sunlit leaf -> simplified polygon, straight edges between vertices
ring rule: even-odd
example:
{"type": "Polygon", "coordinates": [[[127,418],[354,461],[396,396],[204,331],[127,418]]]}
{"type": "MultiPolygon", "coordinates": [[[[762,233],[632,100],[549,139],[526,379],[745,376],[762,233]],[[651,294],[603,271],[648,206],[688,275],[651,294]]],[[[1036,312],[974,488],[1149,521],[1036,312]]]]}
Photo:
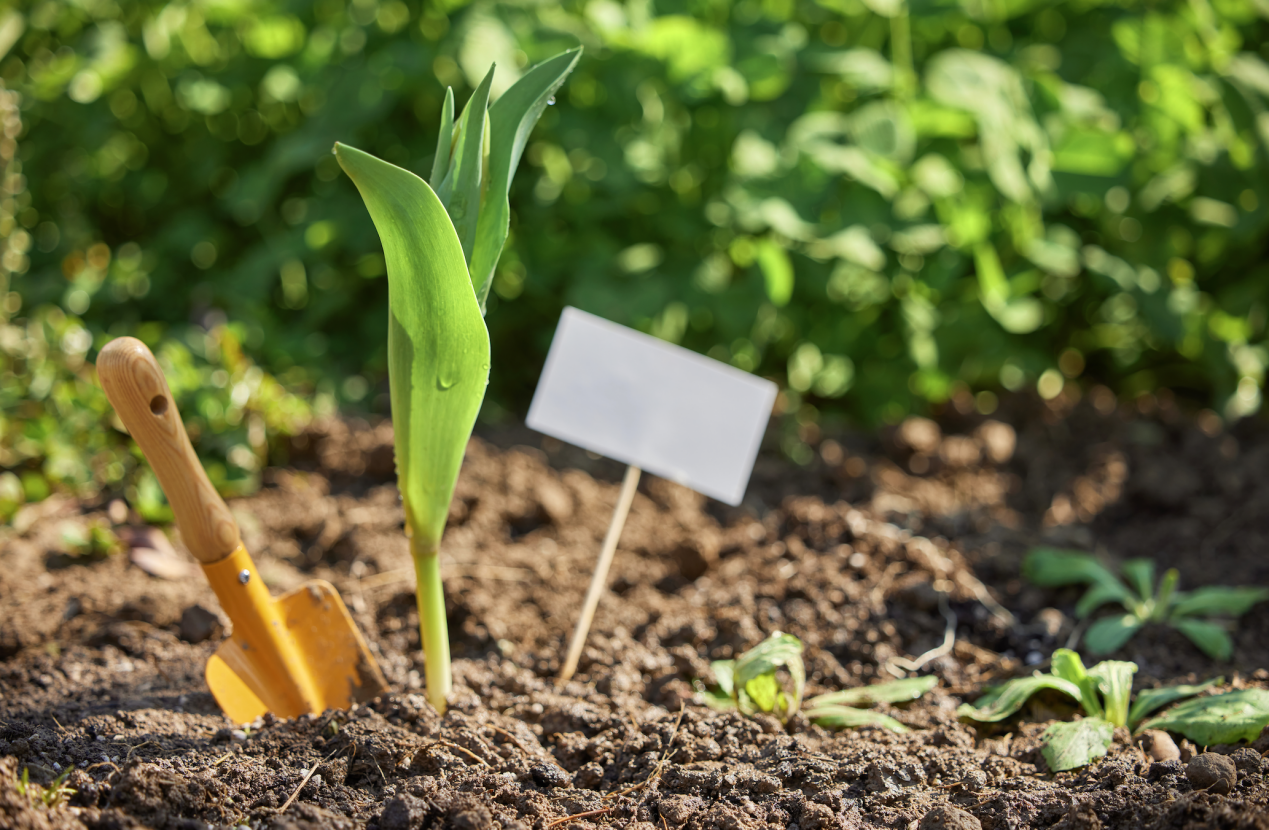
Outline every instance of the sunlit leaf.
{"type": "Polygon", "coordinates": [[[876,703],[898,703],[917,699],[938,685],[938,678],[933,675],[924,677],[908,678],[818,695],[805,701],[808,708],[817,708],[829,705],[860,706],[870,706],[876,703]]]}
{"type": "Polygon", "coordinates": [[[1127,726],[1133,677],[1138,668],[1135,663],[1123,661],[1103,661],[1089,669],[1089,677],[1097,680],[1104,699],[1104,719],[1117,726],[1127,726]]]}
{"type": "Polygon", "coordinates": [[[776,671],[784,667],[790,675],[792,687],[778,714],[786,718],[798,710],[805,683],[805,670],[801,655],[803,647],[801,641],[791,635],[775,634],[738,658],[734,667],[734,680],[740,711],[745,714],[753,714],[758,711],[773,711],[780,700],[781,687],[776,678],[776,671]]]}
{"type": "Polygon", "coordinates": [[[1043,744],[1042,753],[1051,771],[1058,772],[1078,768],[1106,754],[1113,740],[1114,724],[1099,718],[1089,717],[1071,722],[1056,722],[1046,729],[1042,736],[1043,744]]]}
{"type": "Polygon", "coordinates": [[[1047,689],[1058,691],[1077,701],[1083,700],[1080,686],[1068,680],[1050,675],[1036,675],[1031,677],[1019,678],[1009,681],[993,694],[981,700],[978,706],[963,704],[957,711],[958,716],[985,723],[1001,721],[1019,712],[1032,695],[1047,689]]]}
{"type": "Polygon", "coordinates": [[[361,193],[383,242],[389,285],[388,356],[398,480],[404,503],[407,529],[421,543],[439,546],[459,468],[485,391],[490,367],[490,341],[468,276],[460,242],[443,207],[428,185],[411,173],[346,145],[336,144],[336,156],[361,193]]]}
{"type": "Polygon", "coordinates": [[[1153,712],[1177,700],[1196,695],[1212,687],[1221,685],[1224,681],[1224,677],[1218,677],[1204,683],[1195,685],[1180,685],[1143,690],[1138,693],[1129,712],[1129,727],[1135,729],[1141,720],[1153,712]]]}
{"type": "Polygon", "coordinates": [[[1180,703],[1160,715],[1141,724],[1141,729],[1163,729],[1179,733],[1201,746],[1236,743],[1240,741],[1254,741],[1269,722],[1269,690],[1253,688],[1193,699],[1180,703]]]}
{"type": "Polygon", "coordinates": [[[804,713],[807,718],[820,725],[829,728],[854,728],[866,726],[879,726],[897,732],[908,732],[908,728],[893,718],[872,710],[839,705],[824,705],[806,709],[804,713]]]}

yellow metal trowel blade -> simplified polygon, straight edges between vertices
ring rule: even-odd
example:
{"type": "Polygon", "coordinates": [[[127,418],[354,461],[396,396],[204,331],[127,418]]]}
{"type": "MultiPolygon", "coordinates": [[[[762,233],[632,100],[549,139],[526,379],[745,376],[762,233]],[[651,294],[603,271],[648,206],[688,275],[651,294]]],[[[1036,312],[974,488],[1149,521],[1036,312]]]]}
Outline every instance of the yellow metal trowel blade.
{"type": "Polygon", "coordinates": [[[334,587],[325,581],[313,580],[276,598],[269,597],[244,551],[232,561],[203,568],[235,628],[208,662],[205,674],[208,686],[227,716],[236,723],[249,723],[268,711],[282,717],[291,717],[308,712],[315,713],[367,701],[386,690],[387,684],[347,609],[334,587]],[[235,607],[242,601],[254,607],[244,614],[235,607]]]}
{"type": "MultiPolygon", "coordinates": [[[[312,581],[273,600],[304,664],[321,669],[312,672],[317,699],[314,703],[317,712],[329,708],[342,708],[371,699],[387,688],[342,600],[331,585],[324,581],[312,581]]],[[[205,675],[209,688],[228,717],[236,723],[250,723],[268,711],[278,712],[285,704],[268,685],[268,672],[261,672],[253,662],[253,653],[234,636],[224,642],[208,662],[205,675]]]]}

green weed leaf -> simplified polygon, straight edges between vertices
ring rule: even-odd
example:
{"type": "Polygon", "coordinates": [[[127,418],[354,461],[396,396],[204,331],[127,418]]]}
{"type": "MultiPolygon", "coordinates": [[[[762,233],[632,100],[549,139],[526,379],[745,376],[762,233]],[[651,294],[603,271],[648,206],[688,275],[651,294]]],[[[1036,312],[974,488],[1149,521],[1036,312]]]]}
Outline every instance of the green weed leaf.
{"type": "Polygon", "coordinates": [[[1168,730],[1185,736],[1200,746],[1255,740],[1269,721],[1269,691],[1257,688],[1240,690],[1183,702],[1141,725],[1142,729],[1151,728],[1168,730]]]}
{"type": "Polygon", "coordinates": [[[490,144],[488,176],[476,231],[476,243],[470,259],[472,283],[483,313],[492,281],[492,276],[509,232],[510,209],[508,196],[513,176],[532,130],[550,101],[579,60],[582,50],[579,46],[532,67],[490,107],[490,144]]]}
{"type": "Polygon", "coordinates": [[[1142,600],[1146,600],[1154,596],[1154,584],[1155,566],[1153,561],[1148,559],[1133,559],[1125,562],[1121,568],[1121,572],[1124,578],[1136,592],[1142,600]]]}
{"type": "Polygon", "coordinates": [[[778,632],[736,659],[734,670],[734,683],[738,707],[743,714],[751,715],[759,711],[774,712],[784,720],[798,710],[805,684],[805,668],[801,657],[803,646],[799,638],[778,632]],[[786,668],[792,680],[791,695],[785,695],[775,674],[779,668],[786,668]]]}
{"type": "Polygon", "coordinates": [[[1217,677],[1202,684],[1192,685],[1181,685],[1143,690],[1138,693],[1130,709],[1128,723],[1129,727],[1135,730],[1142,719],[1151,713],[1177,700],[1195,695],[1212,687],[1223,683],[1223,677],[1217,677]]]}
{"type": "Polygon", "coordinates": [[[1129,705],[1131,696],[1132,678],[1139,668],[1135,663],[1122,661],[1104,661],[1092,667],[1089,671],[1089,676],[1097,681],[1104,698],[1104,719],[1117,726],[1126,726],[1128,721],[1129,705]]]}
{"type": "Polygon", "coordinates": [[[1206,586],[1190,592],[1178,593],[1171,609],[1171,616],[1174,620],[1178,617],[1193,616],[1211,616],[1224,615],[1236,617],[1245,613],[1256,604],[1269,599],[1269,589],[1254,587],[1240,587],[1206,586]]]}
{"type": "Polygon", "coordinates": [[[1098,695],[1098,680],[1090,676],[1084,666],[1079,654],[1071,650],[1063,648],[1055,650],[1051,659],[1051,671],[1054,676],[1070,681],[1080,689],[1080,699],[1086,714],[1091,717],[1100,717],[1103,713],[1101,701],[1098,695]]]}
{"type": "Polygon", "coordinates": [[[711,662],[711,668],[714,674],[719,688],[729,697],[733,695],[734,691],[734,682],[735,660],[721,660],[711,662]]]}
{"type": "Polygon", "coordinates": [[[1128,607],[1137,600],[1122,582],[1093,556],[1083,552],[1041,547],[1030,550],[1023,561],[1023,575],[1035,584],[1047,587],[1054,587],[1076,584],[1088,584],[1093,587],[1079,602],[1076,609],[1077,616],[1083,617],[1106,602],[1118,602],[1128,607]]]}
{"type": "Polygon", "coordinates": [[[899,680],[818,695],[806,701],[807,708],[820,708],[831,705],[854,706],[867,707],[879,702],[890,703],[906,702],[917,699],[938,685],[938,678],[934,676],[927,676],[899,680]]]}
{"type": "Polygon", "coordinates": [[[1222,623],[1214,621],[1190,618],[1172,619],[1169,624],[1183,634],[1208,656],[1218,661],[1228,661],[1232,655],[1233,647],[1232,638],[1222,623]]]}
{"type": "Polygon", "coordinates": [[[1102,655],[1112,653],[1126,643],[1143,626],[1143,621],[1134,614],[1123,614],[1099,619],[1090,626],[1084,637],[1084,643],[1091,654],[1102,655]]]}
{"type": "Polygon", "coordinates": [[[1082,700],[1083,696],[1079,685],[1068,680],[1051,675],[1036,675],[1031,677],[1019,678],[1009,681],[993,693],[980,700],[978,707],[964,704],[957,711],[958,716],[985,723],[1002,721],[1020,710],[1031,696],[1045,689],[1051,689],[1061,692],[1078,701],[1082,700]]]}
{"type": "Polygon", "coordinates": [[[472,289],[459,239],[443,206],[428,185],[412,173],[345,145],[335,144],[335,155],[362,195],[383,244],[389,285],[388,358],[398,480],[404,503],[407,527],[415,542],[436,549],[441,538],[461,461],[487,385],[490,356],[489,338],[472,289]]]}
{"type": "Polygon", "coordinates": [[[879,726],[897,732],[909,732],[908,728],[893,718],[875,711],[842,705],[821,705],[810,709],[808,701],[808,707],[805,712],[806,717],[821,726],[828,728],[854,728],[866,726],[879,726]]]}
{"type": "Polygon", "coordinates": [[[1113,739],[1114,724],[1099,718],[1089,717],[1077,721],[1053,723],[1042,735],[1043,744],[1042,753],[1051,771],[1058,772],[1077,768],[1086,765],[1095,759],[1105,755],[1113,739]]]}

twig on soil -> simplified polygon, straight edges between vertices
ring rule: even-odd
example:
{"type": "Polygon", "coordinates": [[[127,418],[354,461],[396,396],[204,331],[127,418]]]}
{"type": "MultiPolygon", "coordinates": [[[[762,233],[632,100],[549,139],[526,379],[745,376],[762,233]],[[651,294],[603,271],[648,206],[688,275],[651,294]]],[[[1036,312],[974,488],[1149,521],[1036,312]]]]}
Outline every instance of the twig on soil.
{"type": "Polygon", "coordinates": [[[132,758],[134,753],[141,748],[150,745],[159,745],[154,741],[146,741],[131,748],[124,761],[125,767],[132,758]]]}
{"type": "Polygon", "coordinates": [[[613,806],[566,816],[552,821],[545,824],[544,827],[549,828],[573,819],[589,817],[607,813],[613,811],[613,806]]]}
{"type": "Polygon", "coordinates": [[[225,755],[213,762],[212,767],[217,767],[226,760],[232,757],[234,753],[232,751],[225,754],[225,755]]]}
{"type": "Polygon", "coordinates": [[[658,761],[653,770],[645,780],[624,790],[606,795],[603,800],[616,798],[636,792],[644,788],[659,777],[663,772],[674,743],[680,728],[685,711],[685,706],[681,704],[679,714],[676,720],[675,727],[661,757],[658,761]]]}
{"type": "Polygon", "coordinates": [[[533,753],[527,748],[510,732],[497,726],[490,724],[485,724],[492,730],[507,737],[511,742],[527,755],[533,756],[533,753]]]}
{"type": "Polygon", "coordinates": [[[319,765],[328,761],[342,749],[342,747],[330,753],[322,762],[314,763],[312,767],[308,769],[303,779],[291,795],[278,811],[278,815],[284,813],[298,797],[304,787],[316,772],[319,765]]]}
{"type": "Polygon", "coordinates": [[[438,739],[432,746],[439,744],[459,751],[471,758],[477,762],[488,767],[491,766],[487,761],[464,747],[446,739],[438,739]]]}
{"type": "Polygon", "coordinates": [[[901,657],[892,657],[889,663],[909,672],[918,671],[930,661],[945,656],[953,650],[956,638],[957,617],[949,606],[946,593],[939,593],[939,606],[947,623],[944,639],[941,645],[927,651],[912,661],[901,657]]]}

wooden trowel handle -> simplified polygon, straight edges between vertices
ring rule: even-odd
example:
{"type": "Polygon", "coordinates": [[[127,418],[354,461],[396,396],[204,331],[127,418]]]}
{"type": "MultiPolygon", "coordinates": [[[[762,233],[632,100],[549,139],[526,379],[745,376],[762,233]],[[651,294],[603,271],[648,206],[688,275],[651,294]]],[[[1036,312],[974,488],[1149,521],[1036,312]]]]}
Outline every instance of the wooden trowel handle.
{"type": "Polygon", "coordinates": [[[161,369],[152,353],[143,342],[131,337],[119,337],[106,345],[98,356],[97,369],[102,387],[123,423],[141,448],[155,473],[172,508],[186,546],[201,563],[208,564],[218,561],[232,553],[240,544],[239,531],[230,511],[209,480],[192,447],[161,369]]]}

